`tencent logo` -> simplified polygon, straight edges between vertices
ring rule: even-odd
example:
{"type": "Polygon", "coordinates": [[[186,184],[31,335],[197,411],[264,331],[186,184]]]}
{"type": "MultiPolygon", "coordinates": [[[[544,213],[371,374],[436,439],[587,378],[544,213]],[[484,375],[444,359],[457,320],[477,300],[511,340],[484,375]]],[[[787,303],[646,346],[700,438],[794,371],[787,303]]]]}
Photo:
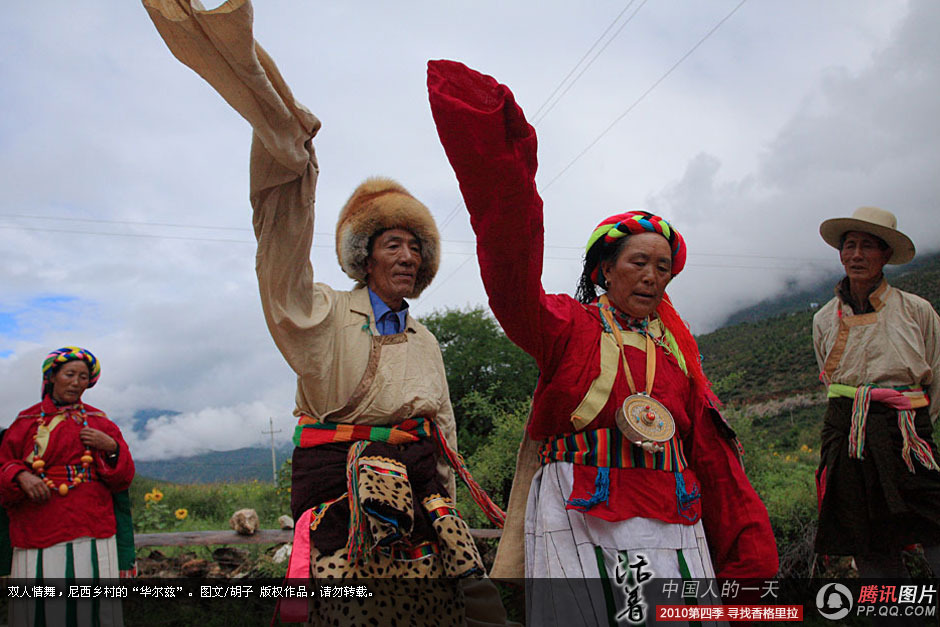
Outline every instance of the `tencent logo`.
{"type": "Polygon", "coordinates": [[[850,590],[844,585],[837,583],[830,583],[823,586],[818,592],[816,596],[816,606],[821,616],[830,620],[839,620],[847,616],[853,607],[853,599],[850,590]]]}

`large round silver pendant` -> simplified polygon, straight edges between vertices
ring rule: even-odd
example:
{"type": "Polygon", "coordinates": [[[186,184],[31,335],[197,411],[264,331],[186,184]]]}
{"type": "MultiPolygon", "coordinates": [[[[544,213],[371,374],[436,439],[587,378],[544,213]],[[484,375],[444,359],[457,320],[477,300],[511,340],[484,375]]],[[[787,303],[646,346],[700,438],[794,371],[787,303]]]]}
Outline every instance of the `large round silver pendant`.
{"type": "Polygon", "coordinates": [[[635,443],[650,442],[666,442],[675,434],[675,422],[669,410],[660,402],[645,394],[633,394],[625,399],[622,405],[616,412],[615,419],[618,428],[628,440],[635,443]]]}

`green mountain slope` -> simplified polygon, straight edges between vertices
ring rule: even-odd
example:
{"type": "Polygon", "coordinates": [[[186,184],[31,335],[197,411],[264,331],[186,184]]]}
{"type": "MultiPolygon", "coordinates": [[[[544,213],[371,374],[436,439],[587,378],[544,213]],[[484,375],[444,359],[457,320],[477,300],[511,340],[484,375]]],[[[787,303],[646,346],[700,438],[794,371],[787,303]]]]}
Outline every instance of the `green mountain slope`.
{"type": "MultiPolygon", "coordinates": [[[[738,313],[737,318],[747,320],[698,337],[704,367],[721,399],[726,403],[725,415],[736,430],[745,449],[745,465],[749,479],[767,507],[779,550],[781,576],[806,577],[815,570],[817,576],[842,577],[855,575],[847,559],[817,560],[814,551],[817,501],[814,474],[819,462],[819,433],[825,409],[825,399],[812,346],[812,301],[822,305],[829,299],[838,276],[827,285],[798,294],[789,294],[738,313]]],[[[900,289],[921,295],[931,301],[935,309],[940,307],[940,256],[934,254],[887,275],[889,282],[900,289]]],[[[908,561],[914,573],[923,573],[927,565],[913,557],[908,561]]]]}
{"type": "MultiPolygon", "coordinates": [[[[793,307],[792,295],[785,295],[778,299],[762,304],[762,312],[779,312],[751,322],[743,322],[722,328],[697,338],[703,358],[703,366],[720,398],[724,401],[752,402],[810,392],[819,392],[818,371],[812,347],[812,318],[814,310],[809,309],[809,298],[799,311],[787,311],[793,307]]],[[[931,301],[935,309],[940,309],[940,255],[933,254],[901,268],[888,277],[889,282],[900,289],[917,294],[931,301]]],[[[832,289],[831,284],[828,290],[831,299],[832,289]]],[[[816,301],[822,305],[828,299],[816,301]]]]}
{"type": "MultiPolygon", "coordinates": [[[[732,326],[744,322],[755,322],[779,315],[804,311],[809,308],[811,303],[823,304],[833,297],[833,285],[841,278],[841,274],[835,274],[812,286],[779,295],[742,309],[730,315],[721,327],[732,326]]],[[[889,282],[904,289],[921,295],[936,303],[940,286],[940,253],[930,253],[918,257],[910,263],[900,267],[887,266],[886,272],[889,282]],[[898,282],[914,281],[905,288],[898,282]],[[908,277],[913,274],[913,279],[908,277]]]]}
{"type": "MultiPolygon", "coordinates": [[[[811,327],[813,311],[808,309],[809,298],[794,311],[795,303],[804,296],[790,294],[761,304],[760,312],[753,308],[744,311],[752,320],[728,326],[697,338],[702,355],[704,368],[720,398],[726,403],[749,404],[770,399],[781,399],[799,394],[822,392],[812,348],[811,327]]],[[[138,473],[142,476],[179,483],[203,483],[221,481],[271,481],[270,449],[260,447],[223,452],[209,452],[192,457],[137,463],[138,473]]],[[[893,285],[929,298],[936,309],[940,307],[940,255],[935,254],[904,267],[889,278],[893,285]]],[[[785,422],[775,421],[776,409],[753,421],[753,428],[781,447],[797,445],[807,438],[799,437],[813,420],[810,416],[787,409],[785,422]]],[[[165,410],[150,410],[135,417],[135,428],[142,428],[148,418],[173,412],[165,410]]],[[[450,356],[445,352],[445,360],[459,368],[465,368],[467,356],[463,353],[450,356]]],[[[276,452],[279,466],[290,453],[290,445],[286,444],[276,452]]],[[[461,315],[477,324],[478,312],[470,311],[461,315]]],[[[435,317],[443,325],[453,313],[446,312],[435,317]]],[[[481,335],[479,328],[474,332],[462,330],[463,335],[481,335]]],[[[492,352],[491,344],[484,343],[483,353],[492,352]]],[[[515,362],[509,369],[522,377],[515,362]]],[[[447,340],[446,328],[435,329],[447,340]]],[[[451,388],[453,392],[462,389],[455,382],[451,388]]],[[[833,293],[830,285],[823,288],[827,294],[833,293]]],[[[498,332],[501,342],[509,342],[498,332]]],[[[474,406],[460,407],[467,412],[474,406]]],[[[489,425],[482,432],[489,433],[489,425]]]]}
{"type": "MultiPolygon", "coordinates": [[[[189,457],[152,461],[135,461],[136,471],[139,476],[182,484],[250,481],[255,479],[266,482],[273,482],[271,454],[270,448],[255,447],[226,451],[213,451],[189,457]]],[[[292,447],[288,445],[276,449],[276,462],[278,467],[291,455],[292,447]]]]}

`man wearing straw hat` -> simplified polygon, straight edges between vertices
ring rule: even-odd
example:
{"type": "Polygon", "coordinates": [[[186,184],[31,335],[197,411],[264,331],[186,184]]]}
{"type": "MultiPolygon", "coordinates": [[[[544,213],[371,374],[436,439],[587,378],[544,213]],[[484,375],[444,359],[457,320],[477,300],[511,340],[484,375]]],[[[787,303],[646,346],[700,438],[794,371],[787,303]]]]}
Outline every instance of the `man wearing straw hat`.
{"type": "Polygon", "coordinates": [[[846,275],[835,288],[836,295],[814,316],[813,339],[821,379],[828,388],[829,402],[822,433],[821,460],[816,479],[820,508],[816,553],[854,556],[861,577],[907,577],[900,549],[920,542],[935,576],[940,576],[940,471],[937,450],[932,437],[932,424],[940,410],[940,318],[927,300],[888,285],[882,271],[885,264],[903,264],[912,260],[916,252],[911,239],[898,230],[896,216],[883,209],[862,206],[851,217],[825,220],[819,230],[826,243],[838,249],[846,275]]]}

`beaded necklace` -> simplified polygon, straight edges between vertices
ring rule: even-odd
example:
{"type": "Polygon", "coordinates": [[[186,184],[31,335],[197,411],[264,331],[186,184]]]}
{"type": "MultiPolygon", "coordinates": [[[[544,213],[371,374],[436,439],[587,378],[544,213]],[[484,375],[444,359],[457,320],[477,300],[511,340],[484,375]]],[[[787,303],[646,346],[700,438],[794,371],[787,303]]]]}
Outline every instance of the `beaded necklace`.
{"type": "MultiPolygon", "coordinates": [[[[617,322],[621,330],[634,332],[645,338],[651,338],[655,345],[662,347],[669,354],[675,356],[675,347],[670,345],[666,338],[666,332],[665,325],[661,326],[662,331],[658,334],[649,330],[651,320],[649,316],[641,319],[632,317],[622,312],[615,307],[602,297],[602,298],[591,303],[602,311],[609,311],[617,322]]],[[[686,367],[680,365],[684,372],[686,367]]]]}
{"type": "MultiPolygon", "coordinates": [[[[40,429],[46,426],[45,418],[46,412],[41,409],[36,432],[34,436],[33,459],[32,466],[33,472],[52,490],[57,491],[60,496],[67,496],[70,491],[82,483],[91,480],[90,467],[94,460],[90,450],[86,447],[80,459],[82,466],[82,470],[76,472],[69,483],[62,483],[56,488],[54,481],[45,474],[45,462],[40,455],[38,438],[40,429]]],[[[79,401],[78,410],[81,415],[83,427],[88,427],[86,411],[84,405],[79,401]]],[[[66,417],[71,417],[66,409],[66,417]]]]}
{"type": "Polygon", "coordinates": [[[663,403],[652,397],[653,382],[656,374],[656,352],[652,335],[648,329],[648,318],[638,325],[644,330],[640,333],[645,337],[644,351],[646,364],[645,391],[638,391],[636,386],[624,350],[624,343],[621,330],[615,321],[607,295],[602,295],[599,300],[602,306],[600,310],[616,341],[630,393],[616,413],[615,418],[616,425],[627,439],[641,446],[648,452],[663,451],[661,443],[670,440],[675,433],[675,422],[671,413],[663,403]]]}

